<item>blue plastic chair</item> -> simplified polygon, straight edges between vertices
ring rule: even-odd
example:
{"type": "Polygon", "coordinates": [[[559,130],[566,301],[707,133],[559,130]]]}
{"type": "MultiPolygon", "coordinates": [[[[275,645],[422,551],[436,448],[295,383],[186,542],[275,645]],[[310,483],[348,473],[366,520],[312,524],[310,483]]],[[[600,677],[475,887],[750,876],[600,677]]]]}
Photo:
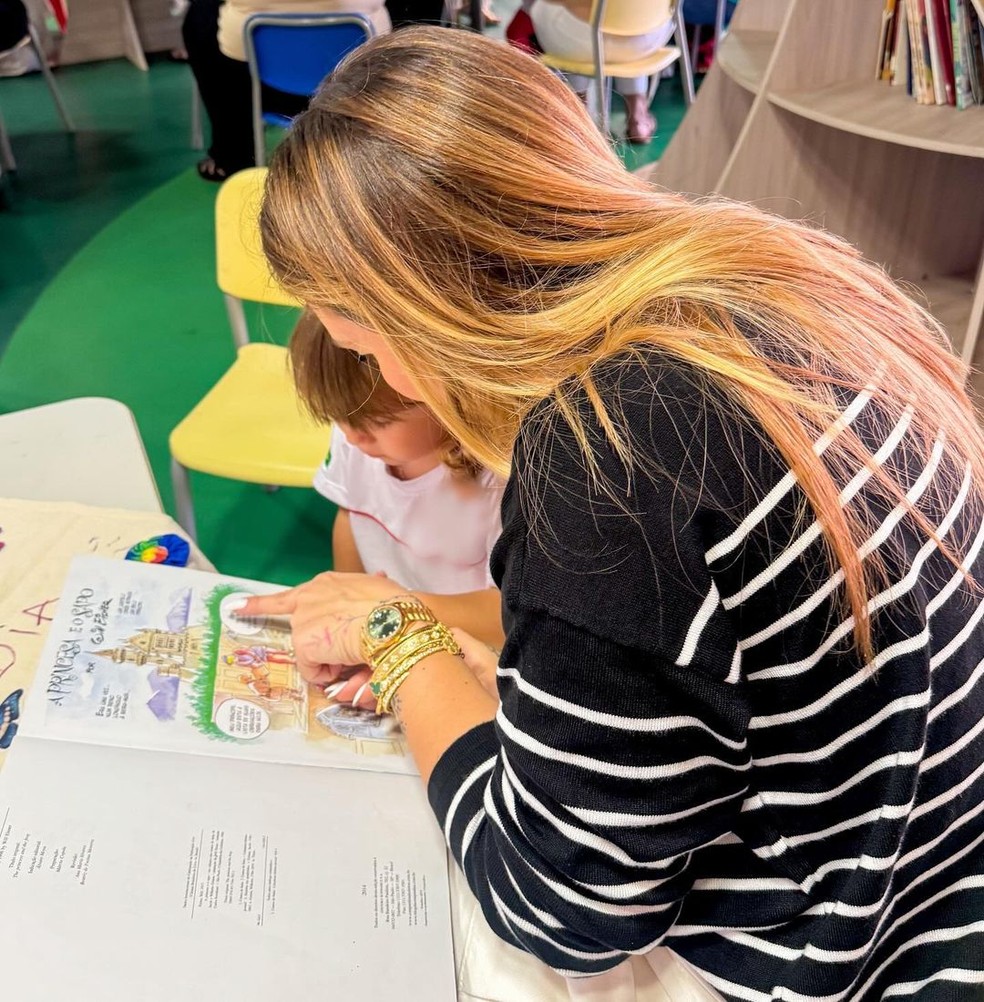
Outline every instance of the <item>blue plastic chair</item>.
{"type": "Polygon", "coordinates": [[[248,17],[244,27],[245,50],[252,80],[252,106],[256,165],[265,165],[264,122],[286,128],[290,126],[291,118],[262,110],[261,84],[296,96],[310,97],[345,56],[374,35],[374,27],[364,15],[346,13],[288,14],[259,13],[248,17]]]}

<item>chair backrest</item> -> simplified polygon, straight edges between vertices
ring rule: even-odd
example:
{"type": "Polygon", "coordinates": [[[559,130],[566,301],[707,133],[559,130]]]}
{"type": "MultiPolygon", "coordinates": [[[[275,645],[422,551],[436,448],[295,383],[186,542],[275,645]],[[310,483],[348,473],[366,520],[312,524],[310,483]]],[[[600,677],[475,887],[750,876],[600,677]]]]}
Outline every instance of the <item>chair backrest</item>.
{"type": "Polygon", "coordinates": [[[216,234],[216,278],[219,288],[226,294],[235,298],[278,305],[295,306],[300,304],[283,290],[272,274],[262,250],[258,222],[267,168],[251,168],[236,173],[223,183],[218,192],[215,212],[216,234]]]}
{"type": "Polygon", "coordinates": [[[595,18],[600,14],[600,27],[606,33],[616,35],[640,35],[650,33],[673,19],[678,0],[594,0],[591,23],[596,23],[595,18]]]}
{"type": "Polygon", "coordinates": [[[368,18],[359,14],[320,13],[306,14],[277,14],[259,13],[249,17],[244,26],[245,49],[250,70],[254,78],[269,86],[291,94],[304,97],[312,95],[323,80],[347,54],[373,36],[375,30],[368,18]]]}

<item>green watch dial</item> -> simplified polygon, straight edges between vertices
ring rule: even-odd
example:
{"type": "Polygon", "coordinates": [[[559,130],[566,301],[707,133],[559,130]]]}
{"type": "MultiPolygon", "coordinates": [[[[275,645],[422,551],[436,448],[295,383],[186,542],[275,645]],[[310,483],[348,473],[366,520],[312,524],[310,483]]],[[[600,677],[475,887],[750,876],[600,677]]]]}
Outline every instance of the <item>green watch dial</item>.
{"type": "Polygon", "coordinates": [[[403,614],[399,608],[390,605],[378,607],[369,614],[366,623],[366,631],[371,640],[377,643],[385,642],[394,636],[403,624],[403,614]]]}

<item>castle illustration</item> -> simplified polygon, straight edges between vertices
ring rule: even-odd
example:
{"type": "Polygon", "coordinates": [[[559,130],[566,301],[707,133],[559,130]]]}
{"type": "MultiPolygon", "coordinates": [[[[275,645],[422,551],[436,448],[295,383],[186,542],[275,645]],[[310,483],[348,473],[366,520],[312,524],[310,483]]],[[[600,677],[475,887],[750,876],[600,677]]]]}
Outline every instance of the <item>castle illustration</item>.
{"type": "Polygon", "coordinates": [[[184,630],[175,632],[146,628],[141,629],[115,647],[91,652],[95,655],[109,659],[118,664],[126,663],[154,668],[159,676],[192,679],[199,668],[205,626],[188,626],[184,630]]]}

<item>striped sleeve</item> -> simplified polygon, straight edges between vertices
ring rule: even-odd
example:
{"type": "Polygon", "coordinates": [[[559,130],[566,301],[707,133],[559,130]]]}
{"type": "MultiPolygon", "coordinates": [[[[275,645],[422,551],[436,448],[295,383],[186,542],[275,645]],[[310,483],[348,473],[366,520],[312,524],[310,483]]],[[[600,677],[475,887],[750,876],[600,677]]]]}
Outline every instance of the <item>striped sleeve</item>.
{"type": "Polygon", "coordinates": [[[545,613],[517,613],[498,671],[502,704],[496,720],[467,734],[444,755],[430,781],[430,797],[450,846],[496,933],[567,975],[598,973],[620,962],[626,954],[654,947],[674,922],[691,881],[690,853],[730,832],[747,789],[750,761],[745,736],[746,716],[731,684],[711,679],[647,652],[626,648],[545,613]]]}

